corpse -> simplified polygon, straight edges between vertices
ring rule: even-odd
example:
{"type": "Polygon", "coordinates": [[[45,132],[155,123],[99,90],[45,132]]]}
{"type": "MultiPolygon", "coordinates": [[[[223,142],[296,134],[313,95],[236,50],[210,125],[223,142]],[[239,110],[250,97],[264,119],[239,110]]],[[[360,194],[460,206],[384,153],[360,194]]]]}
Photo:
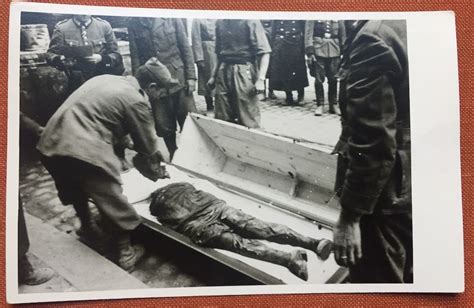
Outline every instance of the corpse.
{"type": "Polygon", "coordinates": [[[306,281],[308,280],[307,262],[308,258],[305,250],[298,249],[288,252],[274,249],[265,244],[261,240],[301,247],[315,252],[317,256],[323,260],[328,258],[332,250],[332,242],[326,239],[316,239],[302,235],[284,225],[262,221],[235,208],[228,206],[226,202],[205,191],[199,190],[189,183],[180,182],[168,185],[158,189],[151,194],[150,212],[164,225],[188,237],[196,244],[207,247],[225,249],[249,257],[281,265],[287,268],[293,274],[306,281]]]}

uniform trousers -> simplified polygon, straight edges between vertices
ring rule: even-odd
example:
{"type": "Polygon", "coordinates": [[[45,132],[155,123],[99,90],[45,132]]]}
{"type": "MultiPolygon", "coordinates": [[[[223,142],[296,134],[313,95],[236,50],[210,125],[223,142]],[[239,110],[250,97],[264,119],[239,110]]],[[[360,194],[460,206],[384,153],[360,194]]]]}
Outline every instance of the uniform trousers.
{"type": "Polygon", "coordinates": [[[89,206],[88,201],[91,199],[101,214],[102,220],[104,227],[109,229],[109,231],[129,231],[135,229],[141,222],[141,218],[123,194],[122,186],[119,182],[100,168],[74,158],[57,156],[49,157],[42,155],[41,160],[44,165],[54,179],[60,200],[65,205],[72,204],[82,222],[90,220],[89,206]]]}

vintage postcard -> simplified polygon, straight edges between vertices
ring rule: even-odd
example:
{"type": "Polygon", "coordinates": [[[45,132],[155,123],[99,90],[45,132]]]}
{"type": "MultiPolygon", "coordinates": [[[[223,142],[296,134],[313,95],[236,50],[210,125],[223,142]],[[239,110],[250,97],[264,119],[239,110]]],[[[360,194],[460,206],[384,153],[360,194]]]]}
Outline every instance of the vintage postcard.
{"type": "Polygon", "coordinates": [[[10,15],[7,195],[7,300],[12,303],[124,298],[248,294],[371,292],[464,292],[464,279],[460,164],[459,101],[455,17],[452,12],[264,12],[177,10],[97,7],[13,2],[10,15]]]}

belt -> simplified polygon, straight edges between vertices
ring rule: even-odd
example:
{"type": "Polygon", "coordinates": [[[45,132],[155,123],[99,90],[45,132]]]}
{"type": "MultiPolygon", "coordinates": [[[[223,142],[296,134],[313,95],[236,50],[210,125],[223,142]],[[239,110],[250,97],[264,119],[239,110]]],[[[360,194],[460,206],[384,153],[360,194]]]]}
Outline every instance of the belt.
{"type": "Polygon", "coordinates": [[[225,60],[221,61],[225,64],[234,65],[242,65],[251,64],[252,62],[248,60],[242,59],[243,60],[235,59],[231,59],[229,60],[225,60]]]}

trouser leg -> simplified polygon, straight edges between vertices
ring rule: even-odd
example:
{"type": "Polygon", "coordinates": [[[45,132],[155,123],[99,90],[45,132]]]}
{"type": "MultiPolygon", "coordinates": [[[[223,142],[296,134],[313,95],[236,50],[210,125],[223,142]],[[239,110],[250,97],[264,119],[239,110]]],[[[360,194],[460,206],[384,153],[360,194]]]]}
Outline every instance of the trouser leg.
{"type": "Polygon", "coordinates": [[[397,214],[395,215],[367,215],[362,217],[360,223],[363,257],[356,265],[350,268],[350,279],[352,283],[413,283],[413,277],[412,218],[411,214],[397,214]]]}
{"type": "Polygon", "coordinates": [[[306,264],[307,258],[306,254],[302,251],[297,250],[290,253],[274,249],[257,240],[244,238],[238,234],[226,232],[211,240],[208,245],[212,247],[228,250],[242,255],[260,260],[277,264],[286,267],[294,274],[304,280],[307,280],[308,276],[306,264]]]}
{"type": "Polygon", "coordinates": [[[326,75],[328,80],[328,99],[330,107],[336,104],[337,104],[337,76],[340,66],[340,58],[338,57],[335,57],[327,59],[326,71],[326,75]]]}
{"type": "Polygon", "coordinates": [[[26,226],[25,218],[24,213],[22,201],[20,195],[19,197],[19,201],[18,208],[19,206],[18,215],[18,259],[22,258],[25,255],[29,248],[30,243],[26,226]]]}
{"type": "Polygon", "coordinates": [[[321,106],[324,105],[325,98],[324,97],[324,89],[323,84],[325,80],[326,76],[325,62],[326,58],[316,57],[317,61],[314,65],[315,73],[315,84],[314,82],[315,88],[317,106],[321,106]]]}
{"type": "Polygon", "coordinates": [[[214,108],[213,101],[213,97],[211,96],[205,96],[206,106],[208,111],[214,110],[212,109],[214,108]]]}
{"type": "Polygon", "coordinates": [[[316,239],[305,236],[284,225],[275,223],[266,222],[247,214],[242,211],[229,207],[223,208],[222,220],[237,233],[248,238],[268,240],[269,241],[281,244],[286,244],[311,250],[316,252],[317,247],[320,241],[316,239]]]}
{"type": "Polygon", "coordinates": [[[260,128],[260,115],[259,100],[254,84],[257,78],[254,65],[249,63],[249,64],[243,64],[233,65],[232,84],[233,94],[231,103],[236,113],[238,123],[250,128],[260,128]]]}
{"type": "Polygon", "coordinates": [[[215,118],[221,120],[231,122],[235,122],[236,116],[235,111],[231,103],[232,97],[233,96],[231,87],[230,82],[233,73],[232,66],[225,64],[219,70],[216,78],[215,101],[214,111],[215,113],[215,118]]]}
{"type": "Polygon", "coordinates": [[[166,145],[168,151],[170,155],[170,161],[172,161],[174,154],[176,151],[178,147],[177,146],[176,140],[176,136],[175,132],[164,137],[163,138],[166,145]]]}

